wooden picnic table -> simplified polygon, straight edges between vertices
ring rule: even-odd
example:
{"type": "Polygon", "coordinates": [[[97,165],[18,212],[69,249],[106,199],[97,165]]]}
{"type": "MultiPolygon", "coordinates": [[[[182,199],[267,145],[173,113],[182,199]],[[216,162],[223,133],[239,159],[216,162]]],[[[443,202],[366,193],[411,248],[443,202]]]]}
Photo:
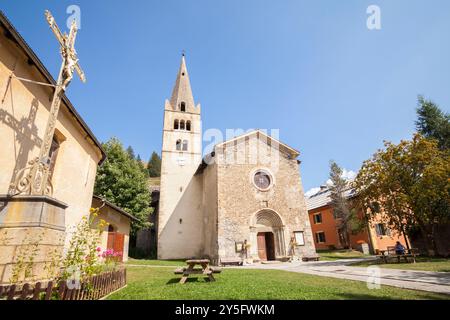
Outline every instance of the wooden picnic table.
{"type": "Polygon", "coordinates": [[[408,262],[408,258],[412,258],[414,264],[415,262],[416,264],[416,258],[419,254],[418,249],[414,248],[404,250],[404,254],[397,254],[395,250],[395,247],[389,247],[385,250],[379,250],[380,255],[379,253],[378,257],[385,263],[388,263],[388,260],[392,258],[396,258],[398,263],[400,263],[402,257],[406,262],[408,262]]]}
{"type": "Polygon", "coordinates": [[[199,274],[207,275],[207,279],[211,282],[215,280],[213,273],[220,273],[222,269],[218,268],[214,268],[209,266],[210,260],[206,259],[192,259],[186,261],[188,266],[183,268],[179,268],[174,271],[175,274],[181,274],[183,275],[179,282],[179,283],[184,284],[187,280],[190,275],[199,274]],[[200,267],[195,267],[200,264],[200,267]]]}

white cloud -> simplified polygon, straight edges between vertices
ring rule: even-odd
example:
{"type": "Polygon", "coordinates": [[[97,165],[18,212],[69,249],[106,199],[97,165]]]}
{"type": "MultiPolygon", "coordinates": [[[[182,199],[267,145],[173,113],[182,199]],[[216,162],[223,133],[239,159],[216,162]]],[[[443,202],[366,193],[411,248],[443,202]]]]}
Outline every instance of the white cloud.
{"type": "Polygon", "coordinates": [[[354,171],[350,170],[348,170],[344,168],[343,170],[342,177],[343,178],[347,180],[353,180],[356,176],[357,175],[354,171]]]}

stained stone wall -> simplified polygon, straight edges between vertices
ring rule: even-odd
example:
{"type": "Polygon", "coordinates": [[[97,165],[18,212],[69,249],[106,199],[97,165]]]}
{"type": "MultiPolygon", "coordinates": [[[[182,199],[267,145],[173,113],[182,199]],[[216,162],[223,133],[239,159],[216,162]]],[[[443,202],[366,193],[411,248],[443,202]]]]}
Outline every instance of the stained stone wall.
{"type": "Polygon", "coordinates": [[[14,198],[0,195],[0,285],[12,281],[30,281],[50,278],[52,270],[48,268],[56,258],[63,253],[63,247],[66,236],[65,229],[65,211],[67,205],[54,199],[43,196],[18,196],[14,198]],[[16,279],[12,278],[14,273],[19,274],[16,279]]]}
{"type": "Polygon", "coordinates": [[[225,148],[216,148],[217,176],[218,232],[218,256],[223,257],[234,257],[242,255],[235,250],[235,242],[247,240],[251,244],[250,252],[253,257],[257,257],[257,247],[256,238],[257,228],[265,228],[255,222],[255,215],[262,210],[273,212],[280,217],[283,225],[275,242],[281,242],[275,245],[279,247],[277,255],[282,256],[288,255],[290,250],[290,240],[295,231],[303,231],[305,244],[294,248],[296,255],[313,254],[315,250],[302,187],[297,160],[278,150],[276,146],[270,146],[255,135],[231,146],[227,144],[225,148]],[[253,180],[254,172],[259,169],[265,169],[272,177],[272,186],[266,191],[261,191],[254,185],[253,180]]]}

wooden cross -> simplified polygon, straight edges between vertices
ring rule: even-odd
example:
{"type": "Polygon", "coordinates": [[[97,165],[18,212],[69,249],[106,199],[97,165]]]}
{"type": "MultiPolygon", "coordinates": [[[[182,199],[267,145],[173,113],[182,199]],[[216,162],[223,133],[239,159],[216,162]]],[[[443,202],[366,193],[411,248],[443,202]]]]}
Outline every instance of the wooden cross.
{"type": "Polygon", "coordinates": [[[45,16],[50,27],[59,42],[61,55],[63,59],[55,89],[45,133],[43,138],[39,155],[28,162],[29,166],[19,171],[13,185],[17,195],[24,192],[34,195],[52,195],[53,189],[50,179],[51,176],[49,171],[50,161],[49,153],[52,143],[62,96],[73,77],[74,70],[76,71],[82,82],[86,81],[84,73],[79,64],[74,46],[78,28],[74,19],[72,22],[69,34],[61,32],[52,15],[49,11],[45,11],[45,16]]]}

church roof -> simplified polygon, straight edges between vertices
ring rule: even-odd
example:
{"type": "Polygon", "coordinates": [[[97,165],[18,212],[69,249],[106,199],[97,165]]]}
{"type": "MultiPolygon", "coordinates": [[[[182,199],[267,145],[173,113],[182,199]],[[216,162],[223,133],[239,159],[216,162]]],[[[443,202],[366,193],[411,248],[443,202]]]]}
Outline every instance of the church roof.
{"type": "MultiPolygon", "coordinates": [[[[50,73],[41,61],[12,24],[0,9],[0,23],[7,31],[12,40],[16,42],[26,55],[48,82],[52,84],[56,84],[56,82],[50,73]]],[[[63,105],[67,106],[68,111],[73,115],[75,119],[81,126],[86,133],[100,151],[102,156],[99,165],[106,159],[106,154],[102,147],[100,142],[97,139],[88,126],[81,117],[65,94],[62,94],[63,105]]]]}
{"type": "Polygon", "coordinates": [[[248,137],[254,136],[256,135],[258,139],[260,139],[266,142],[270,145],[274,144],[278,145],[280,150],[288,154],[293,158],[297,158],[300,153],[299,151],[268,135],[260,129],[256,129],[245,134],[240,135],[215,145],[214,149],[221,147],[237,142],[244,140],[248,137]]]}
{"type": "MultiPolygon", "coordinates": [[[[221,147],[225,147],[227,145],[233,144],[246,139],[248,137],[255,136],[265,142],[271,145],[275,143],[278,145],[280,151],[284,152],[290,156],[293,160],[299,156],[300,152],[293,148],[270,136],[258,129],[252,131],[245,134],[240,135],[233,138],[217,144],[214,146],[214,150],[221,147]]],[[[195,174],[201,174],[208,164],[212,162],[211,158],[215,157],[215,150],[214,152],[209,153],[202,159],[202,163],[199,166],[195,174]]]]}

